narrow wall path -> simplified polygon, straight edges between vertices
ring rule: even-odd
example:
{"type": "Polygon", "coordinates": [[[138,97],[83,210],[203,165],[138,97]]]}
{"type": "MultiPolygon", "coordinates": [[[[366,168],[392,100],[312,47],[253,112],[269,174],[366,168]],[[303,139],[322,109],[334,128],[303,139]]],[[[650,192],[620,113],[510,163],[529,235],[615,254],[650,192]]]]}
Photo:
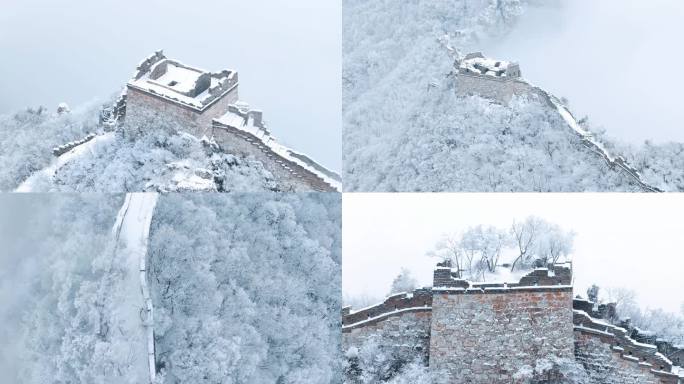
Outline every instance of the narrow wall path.
{"type": "Polygon", "coordinates": [[[131,291],[125,296],[131,298],[131,304],[126,306],[129,311],[130,321],[129,325],[135,328],[131,331],[138,331],[142,333],[140,349],[140,353],[145,353],[145,357],[140,363],[149,373],[150,382],[154,381],[156,374],[154,348],[153,309],[146,276],[148,239],[151,221],[158,196],[156,193],[133,193],[127,195],[128,206],[123,218],[117,244],[117,250],[127,252],[126,264],[127,270],[125,286],[131,291]]]}
{"type": "Polygon", "coordinates": [[[132,343],[131,368],[137,377],[145,377],[146,381],[153,382],[156,376],[154,342],[153,317],[153,309],[146,276],[148,239],[151,221],[158,196],[156,193],[127,193],[113,230],[113,235],[116,243],[115,251],[125,263],[122,285],[124,290],[124,301],[121,305],[120,315],[121,323],[121,331],[132,343]]]}

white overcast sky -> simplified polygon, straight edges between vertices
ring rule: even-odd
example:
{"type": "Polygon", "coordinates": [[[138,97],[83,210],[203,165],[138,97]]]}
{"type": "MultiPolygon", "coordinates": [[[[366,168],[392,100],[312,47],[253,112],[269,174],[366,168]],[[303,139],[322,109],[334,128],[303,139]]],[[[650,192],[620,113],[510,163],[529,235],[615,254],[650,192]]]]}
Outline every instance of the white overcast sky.
{"type": "MultiPolygon", "coordinates": [[[[649,138],[656,142],[673,141],[684,142],[684,109],[681,105],[681,91],[684,87],[684,77],[681,70],[684,57],[681,40],[684,35],[684,0],[559,0],[560,7],[549,6],[530,9],[510,36],[495,43],[485,43],[482,47],[488,55],[520,62],[524,77],[558,96],[569,98],[571,110],[579,117],[588,115],[590,123],[606,128],[608,134],[625,142],[640,143],[649,138]]],[[[555,3],[550,0],[541,3],[555,3]]]]}
{"type": "Polygon", "coordinates": [[[409,268],[422,286],[432,286],[432,273],[436,260],[425,255],[444,233],[454,233],[479,224],[496,225],[507,229],[513,221],[534,215],[576,232],[574,258],[576,292],[584,294],[591,283],[606,287],[623,287],[635,290],[638,295],[637,300],[642,307],[661,308],[678,313],[684,298],[684,194],[420,194],[353,194],[343,195],[343,292],[345,296],[364,296],[381,298],[386,295],[393,279],[403,267],[409,268]]]}
{"type": "Polygon", "coordinates": [[[297,150],[307,153],[327,166],[339,170],[341,166],[341,0],[248,0],[140,0],[1,0],[0,8],[0,115],[30,106],[44,105],[52,109],[64,100],[73,107],[118,92],[131,75],[139,62],[155,50],[163,48],[168,56],[214,72],[228,67],[240,71],[240,97],[256,108],[262,109],[274,135],[297,150]]]}

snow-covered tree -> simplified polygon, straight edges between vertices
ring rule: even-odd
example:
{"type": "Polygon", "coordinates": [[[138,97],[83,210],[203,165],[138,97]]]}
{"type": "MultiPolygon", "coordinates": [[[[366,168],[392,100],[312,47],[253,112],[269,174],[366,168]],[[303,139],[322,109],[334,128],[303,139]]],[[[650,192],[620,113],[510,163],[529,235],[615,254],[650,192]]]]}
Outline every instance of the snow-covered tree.
{"type": "Polygon", "coordinates": [[[599,302],[599,292],[600,288],[596,284],[592,284],[587,290],[587,296],[588,300],[592,302],[597,303],[599,302]]]}
{"type": "Polygon", "coordinates": [[[460,271],[462,277],[473,280],[486,280],[488,274],[496,272],[497,268],[507,265],[511,271],[526,270],[536,265],[544,265],[566,260],[571,253],[574,239],[574,233],[563,229],[559,226],[537,217],[529,217],[520,222],[516,221],[507,229],[480,225],[468,228],[459,234],[448,234],[443,236],[427,254],[429,256],[451,261],[453,266],[460,271]]]}
{"type": "Polygon", "coordinates": [[[417,288],[417,282],[408,269],[402,268],[400,273],[395,277],[392,283],[391,288],[389,293],[390,295],[395,293],[406,292],[410,293],[417,288]]]}
{"type": "Polygon", "coordinates": [[[533,262],[539,262],[543,264],[554,263],[560,259],[569,255],[572,251],[572,246],[574,233],[565,231],[555,224],[550,223],[540,218],[532,216],[521,222],[514,222],[511,228],[511,232],[517,247],[518,256],[514,260],[511,266],[511,270],[515,270],[516,264],[529,267],[533,262]]]}
{"type": "Polygon", "coordinates": [[[499,263],[500,256],[503,250],[510,242],[510,235],[505,231],[492,226],[485,226],[479,225],[470,228],[462,234],[460,243],[467,263],[466,269],[473,275],[481,275],[485,272],[494,272],[499,263]]]}
{"type": "Polygon", "coordinates": [[[606,299],[607,302],[616,304],[616,310],[618,314],[625,314],[632,313],[638,309],[636,301],[636,292],[631,289],[619,287],[609,287],[604,290],[606,299]]]}

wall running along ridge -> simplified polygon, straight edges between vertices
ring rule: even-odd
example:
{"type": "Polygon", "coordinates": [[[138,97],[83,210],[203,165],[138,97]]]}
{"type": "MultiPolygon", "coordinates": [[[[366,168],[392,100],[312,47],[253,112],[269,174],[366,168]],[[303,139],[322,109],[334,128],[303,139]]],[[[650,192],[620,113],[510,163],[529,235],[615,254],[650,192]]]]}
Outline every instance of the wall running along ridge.
{"type": "Polygon", "coordinates": [[[583,145],[596,155],[602,158],[611,169],[616,169],[626,176],[641,189],[646,192],[662,192],[661,190],[646,183],[642,180],[640,174],[620,156],[612,156],[603,146],[592,137],[590,133],[581,128],[568,109],[559,99],[538,87],[534,86],[519,78],[509,77],[500,77],[463,71],[459,71],[459,65],[457,60],[454,78],[455,93],[460,96],[474,95],[490,99],[502,104],[508,104],[514,96],[524,96],[535,95],[552,108],[558,111],[571,129],[580,137],[583,145]]]}

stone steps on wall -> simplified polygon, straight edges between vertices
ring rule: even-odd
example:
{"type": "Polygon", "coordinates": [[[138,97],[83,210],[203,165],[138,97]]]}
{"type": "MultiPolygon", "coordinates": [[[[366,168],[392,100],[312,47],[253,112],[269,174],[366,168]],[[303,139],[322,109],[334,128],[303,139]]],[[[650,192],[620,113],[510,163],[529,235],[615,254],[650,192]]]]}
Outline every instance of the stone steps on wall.
{"type": "Polygon", "coordinates": [[[672,383],[677,383],[678,376],[672,373],[672,362],[663,355],[658,352],[656,346],[639,342],[630,338],[627,330],[598,319],[592,318],[589,314],[584,311],[575,309],[573,312],[573,322],[575,331],[598,338],[602,342],[610,345],[612,351],[622,359],[637,364],[643,368],[648,368],[652,373],[662,377],[666,380],[676,380],[672,383]]]}

